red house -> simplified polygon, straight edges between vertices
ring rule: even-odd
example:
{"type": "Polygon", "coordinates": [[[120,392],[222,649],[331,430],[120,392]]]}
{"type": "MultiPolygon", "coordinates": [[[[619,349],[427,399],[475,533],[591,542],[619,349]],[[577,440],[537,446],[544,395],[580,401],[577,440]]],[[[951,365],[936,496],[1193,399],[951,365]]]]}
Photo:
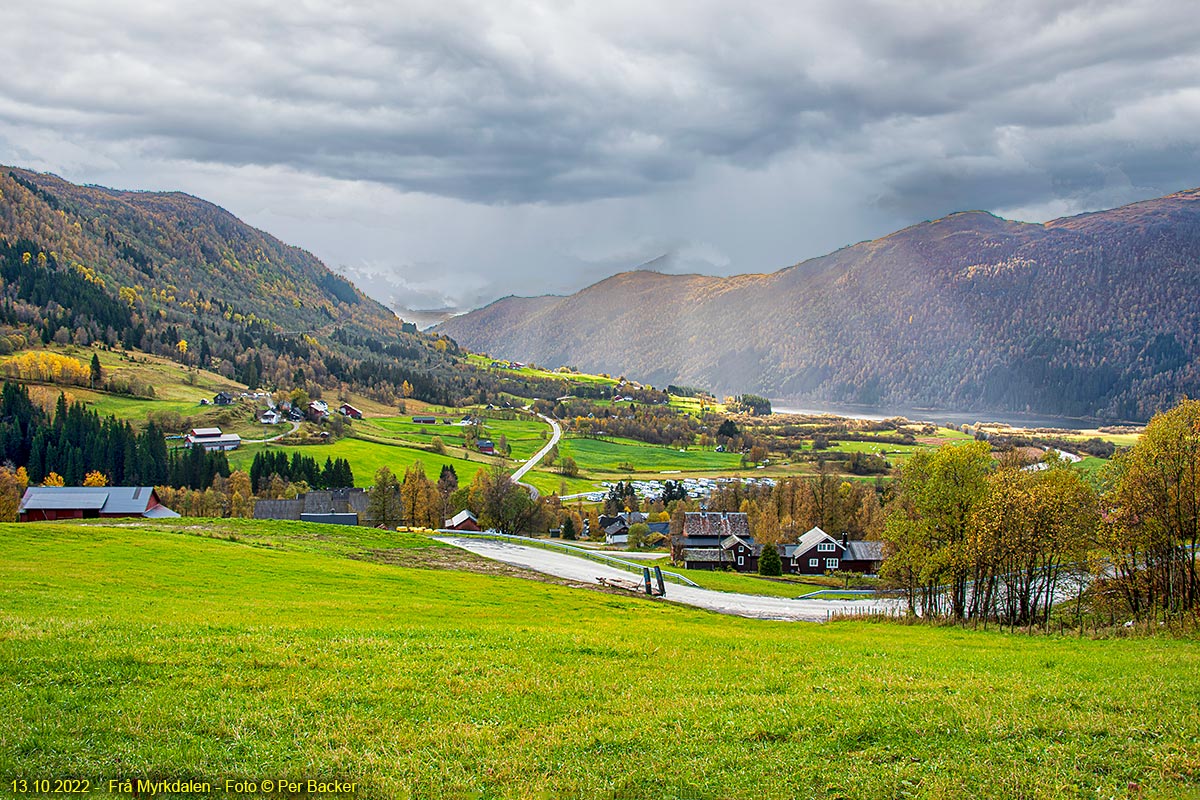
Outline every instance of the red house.
{"type": "Polygon", "coordinates": [[[178,518],[179,514],[162,505],[153,487],[119,487],[31,487],[26,490],[19,507],[19,521],[24,522],[81,519],[126,518],[134,517],[149,518],[178,518]]]}
{"type": "Polygon", "coordinates": [[[463,510],[452,518],[445,520],[445,529],[452,530],[478,532],[481,528],[475,515],[470,510],[463,510]]]}
{"type": "Polygon", "coordinates": [[[342,414],[350,418],[358,420],[363,419],[362,411],[347,403],[343,403],[339,409],[342,414]]]}

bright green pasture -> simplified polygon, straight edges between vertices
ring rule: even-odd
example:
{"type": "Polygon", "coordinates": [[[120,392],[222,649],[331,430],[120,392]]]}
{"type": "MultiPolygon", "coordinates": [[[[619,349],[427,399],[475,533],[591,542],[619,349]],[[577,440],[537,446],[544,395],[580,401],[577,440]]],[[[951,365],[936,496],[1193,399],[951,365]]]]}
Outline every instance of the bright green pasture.
{"type": "Polygon", "coordinates": [[[741,454],[721,453],[710,450],[691,448],[682,453],[676,448],[647,444],[628,439],[603,440],[571,437],[559,441],[560,455],[572,457],[584,472],[618,473],[629,472],[621,466],[627,463],[636,471],[651,472],[666,470],[697,471],[738,469],[741,464],[741,454]]]}
{"type": "Polygon", "coordinates": [[[287,453],[289,458],[294,451],[313,458],[321,465],[328,458],[345,458],[351,463],[356,486],[365,487],[374,484],[374,474],[385,465],[399,476],[415,461],[422,461],[427,477],[436,481],[444,464],[453,465],[460,484],[469,483],[480,468],[489,467],[491,463],[483,461],[481,456],[476,456],[476,461],[440,455],[412,448],[385,444],[350,438],[323,445],[290,446],[268,445],[246,445],[227,455],[232,469],[249,470],[255,454],[264,448],[287,453]]]}
{"type": "Polygon", "coordinates": [[[489,367],[494,360],[503,363],[504,359],[494,359],[486,356],[475,354],[469,354],[466,360],[476,366],[490,369],[507,375],[525,377],[534,377],[561,380],[584,384],[601,384],[616,385],[616,380],[610,377],[582,373],[560,372],[548,369],[543,369],[526,366],[516,370],[505,368],[489,367]]]}
{"type": "MultiPolygon", "coordinates": [[[[468,442],[464,439],[464,426],[441,424],[441,416],[438,423],[433,425],[412,422],[411,414],[397,417],[372,418],[352,422],[354,432],[377,438],[383,438],[419,447],[429,447],[434,436],[439,436],[447,447],[474,448],[474,441],[468,442]]],[[[520,417],[512,420],[496,419],[486,419],[483,426],[484,437],[498,442],[502,435],[507,439],[513,459],[522,460],[532,457],[549,439],[551,430],[549,425],[535,417],[520,417]]],[[[444,417],[456,422],[464,416],[464,412],[444,417]]]]}
{"type": "MultiPolygon", "coordinates": [[[[355,781],[359,797],[785,798],[1126,797],[1133,782],[1149,797],[1193,797],[1200,777],[1200,646],[1165,638],[1095,641],[863,623],[778,623],[726,617],[644,598],[609,595],[507,577],[405,568],[344,557],[387,547],[389,534],[261,523],[266,541],[257,541],[243,525],[241,542],[204,537],[222,534],[223,521],[181,521],[168,526],[36,524],[0,526],[0,778],[72,777],[101,784],[118,777],[195,778],[221,785],[226,778],[355,781]]],[[[396,534],[391,559],[402,561],[419,540],[396,534]]]]}

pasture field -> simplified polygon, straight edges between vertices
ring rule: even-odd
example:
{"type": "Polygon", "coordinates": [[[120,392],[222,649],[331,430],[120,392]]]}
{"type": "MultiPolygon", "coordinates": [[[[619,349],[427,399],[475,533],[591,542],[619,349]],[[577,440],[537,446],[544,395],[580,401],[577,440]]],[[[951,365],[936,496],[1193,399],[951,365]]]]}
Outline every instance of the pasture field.
{"type": "Polygon", "coordinates": [[[623,474],[631,471],[642,472],[659,472],[665,470],[678,470],[690,472],[735,470],[741,467],[741,455],[733,453],[721,453],[694,447],[682,452],[675,448],[648,444],[630,439],[617,438],[609,439],[595,439],[564,436],[559,445],[560,456],[573,458],[582,470],[589,473],[623,474]],[[624,463],[632,466],[633,470],[622,469],[624,463]]]}
{"type": "Polygon", "coordinates": [[[169,524],[8,524],[0,534],[0,780],[70,777],[90,780],[103,798],[110,779],[131,778],[210,780],[218,797],[226,779],[353,780],[360,798],[740,798],[1194,797],[1200,785],[1200,649],[1195,641],[1160,638],[1092,640],[860,622],[780,623],[727,617],[635,596],[606,594],[500,575],[404,566],[436,563],[446,550],[419,536],[288,523],[176,520],[169,524]]]}
{"type": "MultiPolygon", "coordinates": [[[[464,438],[464,427],[459,425],[439,423],[432,425],[411,422],[412,415],[371,418],[352,422],[352,431],[369,435],[375,438],[391,439],[403,444],[419,447],[429,447],[434,436],[440,436],[447,447],[465,448],[468,444],[473,448],[474,442],[466,442],[464,438]]],[[[531,457],[548,441],[551,430],[549,425],[534,417],[523,416],[513,420],[497,419],[485,419],[483,426],[484,436],[498,442],[502,435],[507,439],[513,459],[523,460],[531,457]]],[[[456,422],[469,412],[465,409],[444,417],[456,422]]]]}
{"type": "MultiPolygon", "coordinates": [[[[701,400],[697,397],[686,397],[674,395],[669,395],[669,405],[673,408],[697,416],[701,414],[701,400]]],[[[727,407],[722,403],[710,401],[705,407],[706,411],[710,411],[714,413],[724,413],[727,407]]]]}
{"type": "MultiPolygon", "coordinates": [[[[448,464],[454,467],[460,486],[469,484],[480,469],[490,468],[495,460],[474,452],[469,460],[451,454],[441,455],[420,449],[353,438],[345,438],[328,444],[306,445],[249,444],[227,454],[231,469],[249,470],[256,453],[267,448],[288,453],[289,458],[294,451],[315,459],[322,465],[326,458],[345,458],[351,463],[356,486],[366,488],[374,484],[374,474],[385,465],[401,479],[405,470],[415,462],[421,462],[429,479],[436,482],[443,465],[448,464]]],[[[591,480],[564,478],[549,471],[533,470],[523,480],[547,494],[559,492],[561,482],[565,480],[569,493],[591,492],[598,488],[591,480]]]]}
{"type": "Polygon", "coordinates": [[[408,447],[385,444],[352,438],[345,438],[328,444],[291,446],[254,444],[246,445],[227,454],[231,469],[249,470],[255,454],[264,448],[287,453],[289,458],[294,451],[315,459],[322,465],[326,458],[345,458],[351,463],[356,486],[367,487],[373,485],[375,472],[385,465],[399,477],[416,461],[422,462],[427,476],[435,482],[444,464],[454,465],[460,485],[468,484],[480,468],[490,467],[492,462],[477,454],[470,460],[441,455],[408,447]]]}
{"type": "Polygon", "coordinates": [[[563,372],[526,366],[519,369],[498,368],[490,366],[493,361],[505,361],[501,359],[494,359],[490,357],[476,354],[468,354],[466,361],[477,366],[508,375],[519,377],[534,377],[566,381],[582,384],[598,384],[615,385],[617,381],[610,377],[583,373],[563,372]]]}

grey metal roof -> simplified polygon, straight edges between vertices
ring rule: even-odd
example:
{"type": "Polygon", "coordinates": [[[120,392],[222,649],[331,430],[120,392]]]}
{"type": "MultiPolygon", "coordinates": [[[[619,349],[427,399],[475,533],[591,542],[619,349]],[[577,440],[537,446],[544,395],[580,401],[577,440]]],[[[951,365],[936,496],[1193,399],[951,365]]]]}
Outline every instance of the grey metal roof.
{"type": "Polygon", "coordinates": [[[859,541],[848,541],[845,554],[841,557],[845,560],[866,561],[883,561],[883,542],[877,541],[859,541]]]}
{"type": "Polygon", "coordinates": [[[143,515],[147,518],[178,518],[182,515],[164,506],[160,505],[147,510],[143,515]]]}
{"type": "Polygon", "coordinates": [[[195,437],[214,437],[222,435],[222,430],[218,427],[207,427],[203,428],[193,428],[188,435],[195,437]]]}
{"type": "Polygon", "coordinates": [[[257,519],[300,520],[304,507],[304,499],[277,499],[273,500],[263,499],[255,502],[253,517],[257,519]]]}
{"type": "Polygon", "coordinates": [[[51,492],[46,489],[37,488],[29,489],[20,508],[24,510],[102,509],[107,501],[107,491],[95,492],[71,491],[51,492]]]}

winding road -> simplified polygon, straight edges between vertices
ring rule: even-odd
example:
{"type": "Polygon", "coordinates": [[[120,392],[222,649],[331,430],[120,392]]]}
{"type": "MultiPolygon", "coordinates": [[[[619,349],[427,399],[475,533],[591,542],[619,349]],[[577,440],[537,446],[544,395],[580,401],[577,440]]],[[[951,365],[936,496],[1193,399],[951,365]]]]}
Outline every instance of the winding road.
{"type": "MultiPolygon", "coordinates": [[[[837,614],[866,613],[895,613],[901,606],[901,601],[888,599],[842,600],[797,599],[730,593],[673,584],[667,584],[666,600],[731,615],[769,620],[822,622],[837,614]]],[[[452,536],[439,536],[441,541],[491,559],[582,583],[599,584],[599,578],[628,580],[635,579],[629,572],[567,554],[500,541],[452,536]]]]}
{"type": "Polygon", "coordinates": [[[550,441],[512,474],[511,481],[529,490],[532,499],[536,501],[539,497],[539,491],[530,484],[522,483],[522,478],[541,461],[546,454],[561,440],[562,431],[560,425],[553,419],[544,415],[535,413],[539,418],[551,425],[552,429],[552,435],[550,441]]]}
{"type": "Polygon", "coordinates": [[[291,422],[291,430],[269,438],[259,439],[242,439],[242,443],[246,444],[271,443],[293,434],[299,430],[301,423],[297,422],[291,422]]]}

